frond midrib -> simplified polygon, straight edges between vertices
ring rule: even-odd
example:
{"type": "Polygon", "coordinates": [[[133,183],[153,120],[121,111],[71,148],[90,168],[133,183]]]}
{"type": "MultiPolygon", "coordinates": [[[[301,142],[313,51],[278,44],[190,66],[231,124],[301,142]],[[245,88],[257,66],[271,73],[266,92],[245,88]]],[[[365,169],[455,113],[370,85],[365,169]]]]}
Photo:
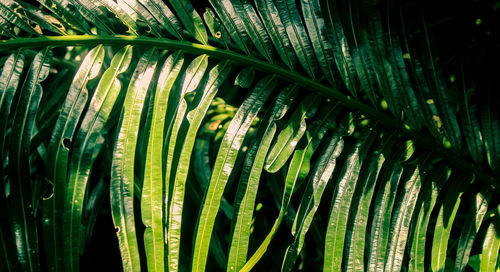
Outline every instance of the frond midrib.
{"type": "Polygon", "coordinates": [[[370,106],[355,98],[342,93],[334,87],[325,85],[315,80],[308,78],[297,72],[291,71],[280,66],[257,58],[229,50],[223,49],[208,45],[164,38],[140,36],[112,35],[68,35],[66,36],[49,36],[30,38],[19,38],[0,41],[0,52],[22,48],[59,47],[69,46],[113,45],[129,45],[144,46],[182,50],[194,54],[205,54],[220,59],[228,59],[240,65],[252,66],[261,71],[275,74],[287,82],[294,83],[307,90],[316,91],[339,102],[348,109],[359,112],[367,117],[377,121],[386,128],[394,129],[400,134],[408,139],[413,140],[417,145],[434,152],[440,157],[449,161],[458,167],[473,172],[477,178],[487,182],[496,192],[500,192],[500,184],[491,174],[472,164],[457,152],[451,149],[446,149],[432,138],[412,129],[407,129],[403,123],[395,118],[370,106]]]}

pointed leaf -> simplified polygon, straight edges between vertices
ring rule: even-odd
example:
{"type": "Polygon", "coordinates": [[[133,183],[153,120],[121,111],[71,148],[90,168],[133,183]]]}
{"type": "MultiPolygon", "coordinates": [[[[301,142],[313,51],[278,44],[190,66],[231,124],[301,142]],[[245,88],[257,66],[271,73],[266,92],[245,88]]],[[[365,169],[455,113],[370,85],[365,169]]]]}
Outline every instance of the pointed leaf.
{"type": "Polygon", "coordinates": [[[284,260],[283,259],[282,271],[291,271],[295,262],[303,247],[306,233],[308,232],[317,209],[319,205],[325,188],[332,175],[336,165],[336,159],[340,154],[343,148],[343,140],[341,137],[341,132],[337,132],[330,139],[326,148],[316,164],[315,169],[306,188],[294,221],[292,229],[292,234],[295,236],[294,241],[287,249],[284,260]]]}
{"type": "Polygon", "coordinates": [[[311,94],[304,99],[290,118],[285,128],[279,134],[277,138],[273,143],[270,151],[266,159],[265,169],[269,172],[273,173],[278,171],[288,160],[292,154],[299,141],[305,133],[307,128],[305,119],[313,117],[315,115],[321,101],[319,95],[311,94]]]}
{"type": "MultiPolygon", "coordinates": [[[[6,140],[6,136],[8,127],[8,118],[11,111],[11,107],[13,103],[13,99],[17,91],[24,65],[25,59],[24,54],[20,51],[18,51],[9,55],[3,66],[0,78],[0,160],[2,163],[7,161],[7,154],[4,149],[5,148],[4,144],[6,140]]],[[[5,256],[5,266],[9,269],[16,269],[20,270],[21,268],[17,266],[16,262],[12,262],[15,258],[16,251],[15,249],[14,238],[9,220],[1,220],[0,225],[0,237],[5,256]]],[[[0,210],[2,210],[4,215],[10,218],[10,211],[8,205],[7,196],[5,188],[6,183],[3,164],[0,168],[0,210]]]]}
{"type": "Polygon", "coordinates": [[[152,104],[152,117],[145,168],[141,202],[141,210],[142,220],[146,228],[144,235],[144,243],[148,266],[148,271],[164,271],[164,240],[163,227],[164,219],[168,216],[162,212],[164,209],[168,211],[163,205],[164,201],[164,183],[165,179],[162,171],[163,159],[164,130],[167,123],[165,119],[170,92],[183,64],[184,58],[183,54],[179,51],[169,56],[165,62],[158,77],[158,83],[152,104]]]}
{"type": "Polygon", "coordinates": [[[49,205],[53,207],[50,213],[52,224],[52,228],[51,233],[53,241],[53,256],[56,257],[54,270],[58,270],[64,268],[65,253],[69,251],[63,251],[62,224],[62,220],[68,171],[68,161],[73,137],[88,99],[89,93],[86,86],[89,81],[97,76],[101,68],[104,57],[104,50],[101,45],[90,51],[84,59],[72,82],[58,118],[54,127],[48,148],[48,154],[49,164],[46,179],[53,184],[53,192],[52,197],[46,200],[48,206],[49,205]]]}
{"type": "Polygon", "coordinates": [[[314,79],[317,74],[317,61],[312,48],[311,44],[294,0],[275,0],[276,6],[286,31],[291,44],[297,56],[299,62],[308,75],[309,76],[314,79]]]}
{"type": "Polygon", "coordinates": [[[117,79],[118,75],[126,71],[132,59],[132,47],[124,47],[113,57],[110,67],[104,72],[94,93],[88,109],[77,133],[74,142],[71,146],[71,153],[65,197],[63,217],[63,232],[64,238],[63,247],[67,251],[65,261],[64,271],[74,271],[79,269],[80,244],[82,240],[81,226],[84,196],[87,189],[87,185],[94,160],[102,147],[104,143],[100,139],[113,107],[121,89],[121,82],[117,79]]]}
{"type": "Polygon", "coordinates": [[[199,93],[197,93],[195,100],[191,109],[186,116],[189,123],[189,127],[182,145],[178,161],[181,162],[178,167],[175,176],[175,180],[173,186],[172,198],[170,205],[168,228],[168,242],[169,246],[168,265],[170,271],[178,271],[179,267],[179,253],[182,213],[184,202],[185,185],[189,169],[192,151],[197,132],[206,113],[208,108],[219,88],[226,78],[231,70],[231,65],[227,62],[223,62],[218,64],[210,70],[208,77],[199,93]]]}
{"type": "Polygon", "coordinates": [[[338,107],[331,105],[327,105],[322,110],[321,115],[319,113],[320,119],[313,123],[311,131],[306,134],[306,139],[293,154],[292,160],[289,166],[285,181],[278,218],[274,222],[273,226],[263,241],[255,252],[240,271],[250,271],[267,251],[269,245],[276,233],[282,222],[286,218],[290,205],[291,197],[295,191],[297,184],[301,183],[307,176],[310,170],[310,160],[318,146],[338,114],[340,109],[338,107]]]}
{"type": "Polygon", "coordinates": [[[119,129],[118,137],[115,143],[114,148],[112,163],[110,187],[110,198],[112,214],[114,224],[118,230],[117,233],[123,267],[124,271],[140,271],[140,259],[135,228],[134,215],[134,163],[136,152],[137,138],[139,131],[139,126],[146,96],[150,83],[154,74],[159,55],[156,49],[152,48],[141,57],[131,78],[123,106],[119,129]]]}
{"type": "Polygon", "coordinates": [[[348,156],[339,176],[339,180],[336,186],[331,207],[325,241],[325,251],[323,269],[325,271],[340,271],[342,262],[348,217],[350,210],[354,191],[357,185],[359,174],[367,153],[374,139],[374,132],[364,131],[362,137],[352,148],[348,156]]]}
{"type": "Polygon", "coordinates": [[[251,53],[251,48],[250,39],[246,30],[243,22],[241,17],[237,13],[230,0],[208,0],[221,20],[224,26],[227,30],[229,34],[232,39],[236,44],[245,54],[250,55],[251,53]]]}
{"type": "Polygon", "coordinates": [[[259,81],[250,94],[239,108],[231,122],[225,134],[218,152],[208,189],[204,198],[196,229],[197,232],[195,240],[192,267],[192,271],[204,271],[208,254],[209,245],[217,213],[219,209],[220,201],[226,185],[234,166],[244,138],[250,126],[261,108],[277,84],[274,76],[269,76],[259,81]]]}
{"type": "Polygon", "coordinates": [[[469,176],[464,178],[460,178],[453,183],[455,183],[452,189],[448,191],[440,208],[436,221],[432,243],[432,249],[431,268],[435,271],[440,271],[445,269],[445,265],[447,249],[450,238],[452,226],[461,201],[461,197],[465,188],[471,183],[469,176]]]}
{"type": "Polygon", "coordinates": [[[12,221],[12,229],[16,246],[17,259],[24,271],[40,271],[40,264],[38,242],[38,235],[36,226],[34,205],[32,197],[31,179],[30,172],[25,169],[31,169],[31,164],[29,155],[31,138],[35,127],[35,120],[42,93],[42,89],[41,82],[45,80],[49,75],[52,52],[47,48],[37,53],[33,60],[20,92],[13,119],[13,124],[9,142],[9,156],[10,202],[12,221]]]}
{"type": "Polygon", "coordinates": [[[203,44],[207,44],[208,40],[207,33],[203,21],[197,12],[193,7],[189,0],[171,0],[169,3],[171,4],[180,20],[187,30],[195,39],[203,44]]]}
{"type": "Polygon", "coordinates": [[[290,92],[285,88],[278,96],[271,110],[267,113],[256,137],[246,156],[234,204],[234,211],[231,232],[231,242],[227,266],[227,271],[238,271],[242,268],[246,261],[250,237],[250,228],[260,179],[264,165],[265,159],[273,138],[277,130],[276,121],[282,118],[286,113],[297,94],[297,88],[290,92]]]}
{"type": "Polygon", "coordinates": [[[275,49],[282,60],[289,69],[294,70],[296,63],[296,57],[293,50],[290,40],[288,38],[286,30],[280,17],[277,9],[273,1],[256,0],[255,3],[260,16],[267,31],[268,32],[275,49]]]}
{"type": "Polygon", "coordinates": [[[457,248],[457,254],[455,264],[455,271],[463,271],[467,265],[469,261],[469,256],[476,236],[478,232],[488,208],[488,203],[491,197],[491,192],[483,190],[477,193],[471,206],[466,216],[467,220],[461,232],[457,248]]]}

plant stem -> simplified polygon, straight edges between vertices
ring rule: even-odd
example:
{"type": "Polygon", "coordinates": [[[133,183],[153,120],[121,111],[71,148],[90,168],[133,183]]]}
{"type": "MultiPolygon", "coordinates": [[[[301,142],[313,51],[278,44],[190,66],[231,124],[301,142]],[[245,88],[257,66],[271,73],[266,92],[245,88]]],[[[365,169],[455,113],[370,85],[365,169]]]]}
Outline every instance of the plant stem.
{"type": "Polygon", "coordinates": [[[169,49],[176,49],[195,54],[204,54],[221,59],[228,59],[240,64],[252,66],[261,71],[275,74],[286,81],[297,84],[307,90],[317,91],[328,97],[338,101],[347,108],[359,112],[368,117],[378,121],[384,126],[395,130],[405,137],[412,140],[418,145],[437,154],[441,157],[448,160],[460,168],[474,173],[477,179],[486,181],[496,192],[500,192],[500,182],[489,173],[462,157],[457,151],[446,149],[440,144],[421,133],[412,129],[407,130],[402,122],[350,96],[344,94],[334,87],[328,86],[304,76],[297,72],[288,70],[278,65],[249,56],[228,50],[222,49],[209,45],[205,45],[183,41],[172,40],[164,38],[116,35],[109,36],[93,35],[69,35],[67,36],[49,36],[33,38],[20,38],[0,41],[0,52],[22,48],[40,48],[48,46],[55,47],[104,44],[109,45],[133,45],[155,47],[169,49]]]}

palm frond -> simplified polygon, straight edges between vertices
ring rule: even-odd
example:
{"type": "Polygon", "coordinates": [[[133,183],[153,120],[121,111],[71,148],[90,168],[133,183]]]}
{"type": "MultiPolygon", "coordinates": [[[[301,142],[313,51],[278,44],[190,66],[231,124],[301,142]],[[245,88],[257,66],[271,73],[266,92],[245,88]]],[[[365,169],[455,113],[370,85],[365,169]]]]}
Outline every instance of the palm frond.
{"type": "MultiPolygon", "coordinates": [[[[285,271],[380,271],[463,270],[470,267],[492,272],[499,264],[498,207],[500,146],[500,123],[497,106],[487,85],[474,78],[464,56],[455,56],[436,47],[437,31],[427,3],[383,1],[289,0],[211,0],[200,3],[181,0],[40,0],[36,3],[18,0],[0,1],[0,49],[2,69],[0,80],[0,157],[0,207],[4,219],[0,224],[0,265],[7,271],[77,271],[86,266],[81,260],[93,239],[94,226],[101,216],[113,220],[123,270],[128,271],[280,270],[285,271]],[[99,200],[109,189],[109,211],[99,211],[99,200]],[[453,80],[446,78],[452,70],[453,80]]],[[[460,20],[460,15],[452,14],[452,20],[460,20]]]]}

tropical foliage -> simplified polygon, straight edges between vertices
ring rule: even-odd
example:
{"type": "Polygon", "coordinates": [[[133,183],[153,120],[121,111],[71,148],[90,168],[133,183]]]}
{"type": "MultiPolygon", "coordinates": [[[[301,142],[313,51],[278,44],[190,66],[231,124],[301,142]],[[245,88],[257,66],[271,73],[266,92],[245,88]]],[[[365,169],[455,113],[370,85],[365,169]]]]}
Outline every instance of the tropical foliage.
{"type": "Polygon", "coordinates": [[[498,271],[500,243],[499,175],[500,167],[500,124],[497,100],[493,99],[498,74],[500,1],[452,1],[312,0],[211,0],[205,3],[186,0],[0,0],[1,69],[0,84],[0,180],[0,271],[65,271],[94,270],[101,259],[126,271],[386,271],[498,271]]]}

